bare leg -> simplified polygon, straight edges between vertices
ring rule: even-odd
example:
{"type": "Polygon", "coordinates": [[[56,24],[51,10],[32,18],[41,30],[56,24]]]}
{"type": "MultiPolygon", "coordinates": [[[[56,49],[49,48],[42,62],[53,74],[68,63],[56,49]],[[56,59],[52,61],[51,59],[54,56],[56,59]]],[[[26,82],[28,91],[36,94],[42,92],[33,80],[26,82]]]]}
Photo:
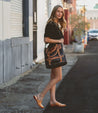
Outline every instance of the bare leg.
{"type": "Polygon", "coordinates": [[[62,77],[62,74],[61,76],[62,73],[61,74],[62,69],[63,68],[59,67],[57,68],[53,68],[52,70],[53,74],[54,74],[56,75],[52,78],[51,79],[50,81],[45,88],[40,94],[44,97],[45,95],[51,88],[52,87],[55,85],[56,85],[57,82],[61,81],[62,77]]]}
{"type": "MultiPolygon", "coordinates": [[[[41,102],[42,101],[47,92],[55,85],[56,85],[57,82],[61,81],[62,77],[62,67],[57,67],[59,68],[53,68],[52,71],[55,75],[53,78],[51,78],[49,82],[42,92],[39,94],[38,95],[38,99],[40,97],[41,102]]],[[[54,95],[54,94],[53,93],[53,95],[54,95]]]]}
{"type": "MultiPolygon", "coordinates": [[[[50,90],[50,103],[53,102],[57,101],[56,100],[55,95],[56,84],[52,86],[50,90]]],[[[51,79],[55,78],[55,75],[51,69],[51,79]]]]}
{"type": "Polygon", "coordinates": [[[58,106],[63,107],[67,105],[63,104],[62,104],[56,101],[55,96],[55,91],[56,83],[62,80],[62,67],[57,67],[59,68],[54,68],[51,70],[52,74],[51,72],[51,77],[50,81],[47,85],[42,92],[37,95],[36,94],[37,101],[40,101],[37,103],[41,104],[38,106],[43,107],[41,103],[42,103],[42,101],[47,92],[51,89],[51,94],[50,92],[51,98],[51,104],[50,102],[51,106],[58,106]]]}
{"type": "MultiPolygon", "coordinates": [[[[57,101],[55,97],[55,95],[56,85],[55,85],[51,87],[50,92],[50,104],[53,108],[53,106],[65,107],[66,105],[67,104],[63,104],[57,101]]],[[[55,78],[55,73],[53,73],[52,69],[51,71],[51,79],[55,78]]],[[[59,76],[61,80],[62,78],[62,67],[60,71],[60,76],[59,76]]]]}

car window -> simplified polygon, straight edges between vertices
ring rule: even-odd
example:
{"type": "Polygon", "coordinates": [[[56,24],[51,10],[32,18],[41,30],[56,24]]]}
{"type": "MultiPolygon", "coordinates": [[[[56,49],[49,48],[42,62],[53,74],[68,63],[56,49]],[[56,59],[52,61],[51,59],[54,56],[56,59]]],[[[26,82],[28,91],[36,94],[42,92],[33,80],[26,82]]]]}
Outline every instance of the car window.
{"type": "Polygon", "coordinates": [[[89,31],[89,33],[98,33],[98,31],[96,30],[92,30],[94,31],[89,31]]]}

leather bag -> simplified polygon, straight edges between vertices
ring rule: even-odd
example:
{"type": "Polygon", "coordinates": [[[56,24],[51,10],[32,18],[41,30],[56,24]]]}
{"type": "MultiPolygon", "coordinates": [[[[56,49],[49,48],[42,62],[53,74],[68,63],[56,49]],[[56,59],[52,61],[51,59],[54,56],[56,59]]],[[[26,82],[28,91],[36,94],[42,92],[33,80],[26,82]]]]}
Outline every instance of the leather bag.
{"type": "Polygon", "coordinates": [[[63,45],[61,44],[49,44],[47,48],[45,43],[44,56],[45,54],[45,60],[46,68],[54,68],[65,65],[66,63],[67,65],[66,57],[63,50],[63,45]]]}

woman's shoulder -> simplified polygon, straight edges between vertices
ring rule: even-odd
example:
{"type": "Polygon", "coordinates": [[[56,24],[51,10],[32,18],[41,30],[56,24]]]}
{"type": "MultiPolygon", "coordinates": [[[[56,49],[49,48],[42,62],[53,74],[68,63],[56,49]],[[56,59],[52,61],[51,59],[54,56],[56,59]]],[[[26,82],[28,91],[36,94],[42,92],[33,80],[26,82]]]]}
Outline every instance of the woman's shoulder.
{"type": "Polygon", "coordinates": [[[53,26],[54,24],[54,22],[53,21],[49,21],[48,23],[47,21],[47,25],[49,25],[53,26]]]}
{"type": "Polygon", "coordinates": [[[49,21],[48,23],[47,21],[46,28],[52,29],[53,28],[54,30],[55,25],[53,21],[49,21]]]}

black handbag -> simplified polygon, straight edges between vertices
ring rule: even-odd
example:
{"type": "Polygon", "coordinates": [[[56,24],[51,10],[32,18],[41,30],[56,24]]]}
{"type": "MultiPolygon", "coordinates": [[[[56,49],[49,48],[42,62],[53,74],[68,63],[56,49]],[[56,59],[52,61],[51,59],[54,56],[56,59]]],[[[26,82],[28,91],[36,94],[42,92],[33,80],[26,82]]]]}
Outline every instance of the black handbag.
{"type": "Polygon", "coordinates": [[[45,43],[44,56],[45,54],[45,60],[46,68],[54,68],[65,65],[66,63],[67,65],[66,57],[63,50],[63,45],[61,44],[49,44],[47,48],[45,43]]]}

